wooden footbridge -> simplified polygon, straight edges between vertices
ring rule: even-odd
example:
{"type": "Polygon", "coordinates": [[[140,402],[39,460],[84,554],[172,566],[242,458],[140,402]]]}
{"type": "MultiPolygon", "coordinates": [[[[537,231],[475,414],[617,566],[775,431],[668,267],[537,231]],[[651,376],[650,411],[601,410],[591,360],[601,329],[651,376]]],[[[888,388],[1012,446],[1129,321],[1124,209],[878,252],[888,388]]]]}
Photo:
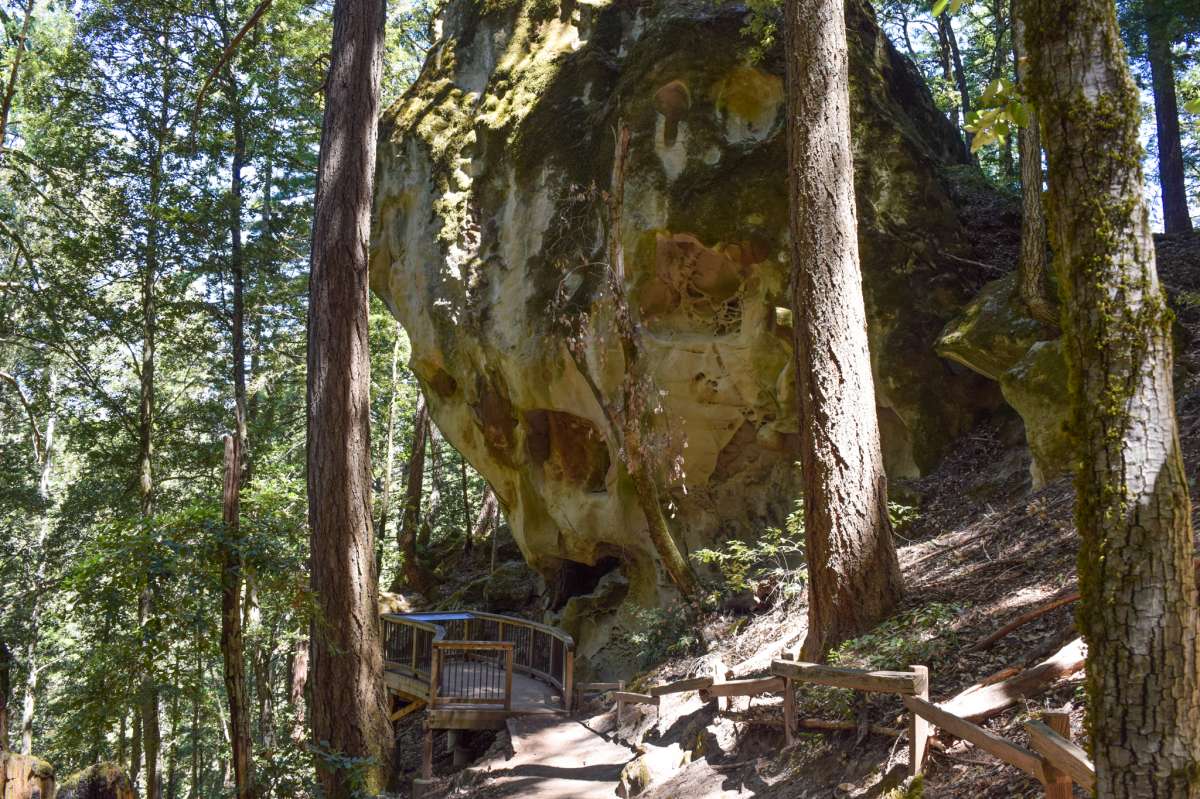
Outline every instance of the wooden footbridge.
{"type": "Polygon", "coordinates": [[[574,674],[574,640],[560,629],[514,617],[478,611],[456,612],[389,614],[382,615],[386,682],[389,692],[401,706],[391,714],[394,720],[422,708],[428,708],[427,729],[463,730],[503,728],[508,717],[541,714],[566,714],[572,706],[574,674]]]}

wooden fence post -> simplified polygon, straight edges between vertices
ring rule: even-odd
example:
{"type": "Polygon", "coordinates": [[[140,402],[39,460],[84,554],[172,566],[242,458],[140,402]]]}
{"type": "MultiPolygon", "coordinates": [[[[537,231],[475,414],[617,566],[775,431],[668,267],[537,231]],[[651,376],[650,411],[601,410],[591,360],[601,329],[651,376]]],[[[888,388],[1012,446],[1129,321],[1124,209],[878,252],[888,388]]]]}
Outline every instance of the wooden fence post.
{"type": "Polygon", "coordinates": [[[563,700],[564,708],[569,714],[573,714],[575,710],[574,701],[575,701],[574,686],[574,665],[573,650],[567,648],[565,652],[565,657],[563,681],[563,700]]]}
{"type": "Polygon", "coordinates": [[[793,731],[795,727],[795,687],[793,681],[785,678],[784,683],[784,722],[785,746],[791,746],[794,740],[793,735],[793,731]]]}
{"type": "MultiPolygon", "coordinates": [[[[1046,761],[1044,767],[1046,782],[1046,799],[1070,799],[1073,795],[1073,782],[1070,776],[1046,761]]],[[[1052,730],[1067,740],[1071,740],[1070,717],[1068,712],[1060,710],[1058,711],[1048,711],[1043,714],[1043,722],[1052,730]]]]}
{"type": "MultiPolygon", "coordinates": [[[[922,773],[927,751],[927,745],[930,732],[930,725],[928,721],[917,713],[910,711],[909,733],[910,743],[910,758],[909,773],[911,777],[922,773]]],[[[911,665],[910,668],[916,677],[916,691],[915,696],[927,702],[930,696],[929,687],[929,672],[927,667],[923,665],[911,665]]]]}
{"type": "Polygon", "coordinates": [[[429,708],[436,707],[439,687],[441,666],[440,655],[440,649],[435,642],[431,642],[431,663],[429,708]]]}
{"type": "Polygon", "coordinates": [[[433,731],[426,720],[424,727],[424,731],[422,745],[422,763],[421,770],[422,778],[426,780],[432,779],[433,775],[433,731]]]}

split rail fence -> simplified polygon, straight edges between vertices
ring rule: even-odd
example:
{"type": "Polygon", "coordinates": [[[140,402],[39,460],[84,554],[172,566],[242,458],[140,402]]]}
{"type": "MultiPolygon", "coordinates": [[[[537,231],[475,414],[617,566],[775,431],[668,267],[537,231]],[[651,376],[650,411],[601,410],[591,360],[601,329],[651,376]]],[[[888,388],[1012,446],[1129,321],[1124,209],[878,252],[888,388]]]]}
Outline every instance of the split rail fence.
{"type": "Polygon", "coordinates": [[[929,701],[929,669],[917,664],[904,671],[859,670],[797,661],[784,657],[772,661],[770,677],[735,680],[720,662],[714,665],[712,676],[695,677],[649,688],[646,693],[626,691],[623,683],[594,683],[580,689],[612,691],[619,722],[627,705],[659,705],[662,695],[698,690],[704,701],[740,696],[783,693],[785,743],[791,744],[797,727],[795,693],[797,685],[811,685],[899,695],[909,714],[907,734],[910,747],[910,775],[922,774],[927,759],[929,742],[934,727],[968,742],[1042,782],[1048,799],[1069,799],[1076,783],[1090,793],[1095,783],[1094,767],[1084,750],[1071,740],[1069,714],[1065,711],[1045,712],[1041,721],[1025,722],[1032,750],[1009,741],[980,726],[944,710],[929,701]]]}

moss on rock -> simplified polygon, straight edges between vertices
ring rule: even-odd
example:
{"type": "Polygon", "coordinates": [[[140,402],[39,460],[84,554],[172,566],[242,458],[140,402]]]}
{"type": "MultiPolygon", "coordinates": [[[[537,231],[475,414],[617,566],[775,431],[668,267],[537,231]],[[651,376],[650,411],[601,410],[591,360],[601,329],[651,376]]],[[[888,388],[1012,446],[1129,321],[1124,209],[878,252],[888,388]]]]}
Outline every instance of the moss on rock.
{"type": "MultiPolygon", "coordinates": [[[[753,63],[744,5],[675,0],[642,5],[604,2],[564,4],[549,15],[539,0],[480,6],[477,0],[451,0],[444,11],[443,32],[415,86],[386,113],[382,124],[371,260],[372,286],[409,330],[415,372],[430,386],[430,408],[440,428],[493,485],[529,564],[550,579],[565,561],[594,565],[604,554],[620,550],[630,598],[652,605],[670,594],[621,470],[617,441],[601,440],[578,460],[543,453],[541,419],[571,418],[571,430],[607,431],[606,417],[567,353],[563,314],[588,311],[601,287],[614,130],[620,122],[632,131],[620,235],[627,258],[628,289],[647,332],[645,354],[680,446],[682,480],[670,488],[676,537],[687,551],[784,523],[797,494],[795,435],[798,428],[788,314],[786,155],[781,49],[753,63]],[[503,396],[504,414],[486,413],[503,396]]],[[[966,241],[946,174],[960,163],[961,148],[915,71],[885,39],[865,2],[849,5],[860,240],[878,404],[886,412],[887,464],[893,475],[914,476],[933,467],[952,441],[995,403],[998,393],[981,378],[951,369],[933,350],[938,334],[969,300],[978,281],[969,270],[938,257],[966,241]]],[[[594,335],[582,344],[598,368],[602,391],[614,397],[624,375],[621,357],[610,336],[594,335]]]]}

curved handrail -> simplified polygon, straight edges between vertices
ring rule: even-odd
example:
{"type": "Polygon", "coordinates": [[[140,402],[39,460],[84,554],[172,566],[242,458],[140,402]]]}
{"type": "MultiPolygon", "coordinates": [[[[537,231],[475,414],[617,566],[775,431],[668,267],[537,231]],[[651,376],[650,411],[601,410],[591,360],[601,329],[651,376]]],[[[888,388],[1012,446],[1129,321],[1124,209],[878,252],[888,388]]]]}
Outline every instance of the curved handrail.
{"type": "Polygon", "coordinates": [[[464,611],[478,618],[489,618],[508,623],[538,629],[559,639],[567,646],[574,650],[575,643],[571,635],[558,628],[518,617],[482,611],[473,611],[464,611]]]}
{"type": "Polygon", "coordinates": [[[384,630],[385,660],[411,672],[430,685],[431,693],[435,693],[437,681],[433,679],[436,644],[481,642],[504,642],[510,645],[513,655],[508,668],[528,674],[559,690],[565,707],[570,708],[573,691],[573,666],[575,642],[569,634],[557,628],[518,617],[481,611],[460,611],[457,618],[425,621],[411,617],[416,614],[389,613],[381,614],[381,619],[396,626],[387,625],[384,630]],[[415,633],[407,635],[392,630],[408,627],[430,635],[427,658],[419,657],[418,648],[425,646],[419,642],[415,633]],[[447,628],[452,624],[462,632],[452,637],[447,628]]]}

